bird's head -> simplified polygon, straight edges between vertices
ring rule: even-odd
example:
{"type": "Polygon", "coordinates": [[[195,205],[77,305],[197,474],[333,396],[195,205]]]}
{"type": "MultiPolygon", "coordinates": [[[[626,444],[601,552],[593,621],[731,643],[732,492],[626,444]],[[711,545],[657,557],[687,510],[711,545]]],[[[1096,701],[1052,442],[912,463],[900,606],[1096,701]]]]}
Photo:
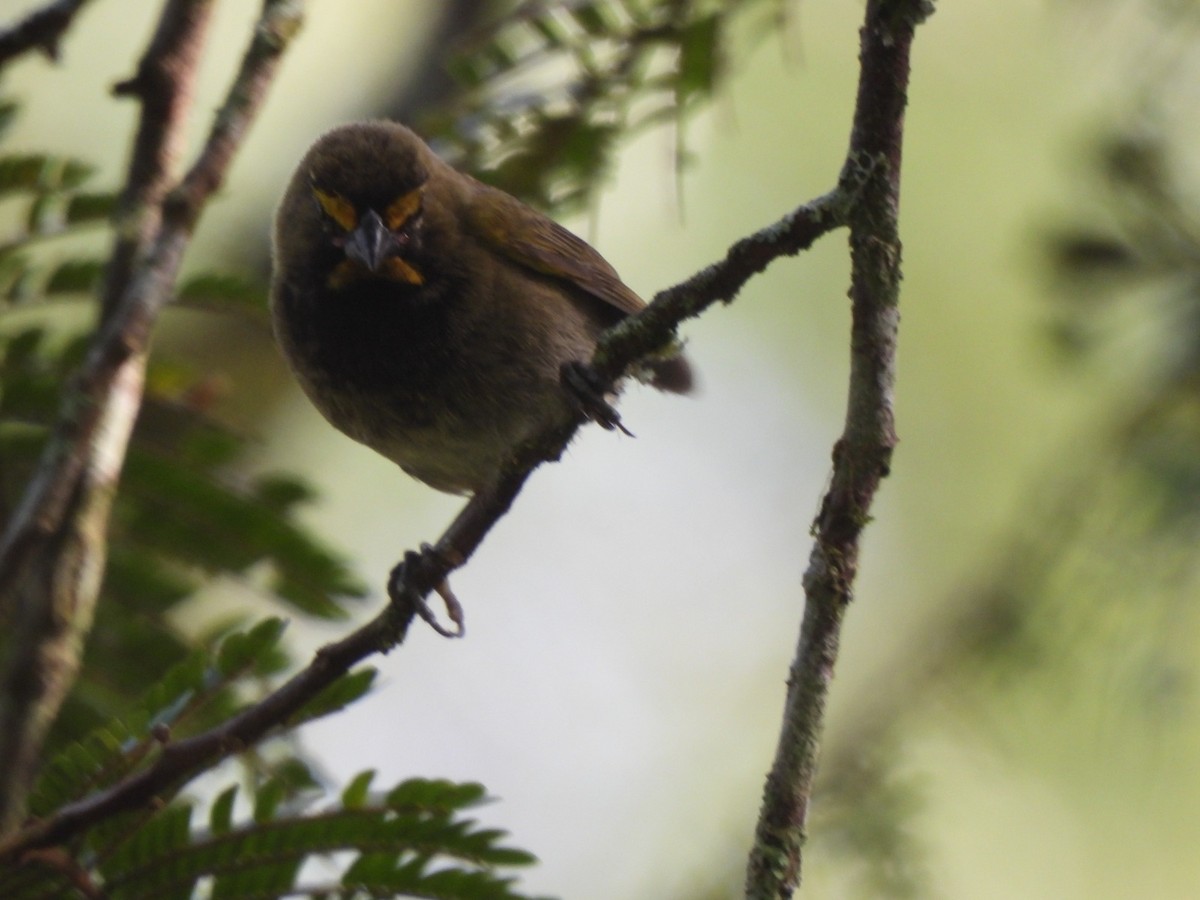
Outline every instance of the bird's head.
{"type": "Polygon", "coordinates": [[[276,251],[286,259],[308,254],[308,258],[293,260],[303,265],[316,266],[328,287],[336,289],[367,280],[381,280],[416,286],[424,285],[428,277],[424,255],[426,193],[433,156],[417,136],[397,123],[378,121],[343,126],[327,133],[316,142],[298,168],[276,220],[276,251]]]}

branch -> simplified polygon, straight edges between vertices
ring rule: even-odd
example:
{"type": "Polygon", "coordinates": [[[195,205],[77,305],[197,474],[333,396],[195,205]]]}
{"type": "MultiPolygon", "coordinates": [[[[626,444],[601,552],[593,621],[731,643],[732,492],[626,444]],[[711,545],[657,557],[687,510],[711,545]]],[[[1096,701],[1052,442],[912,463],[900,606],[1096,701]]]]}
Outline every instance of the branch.
{"type": "Polygon", "coordinates": [[[860,537],[881,479],[888,474],[896,438],[893,407],[900,273],[898,218],[903,121],[910,64],[909,55],[916,25],[933,10],[928,0],[869,0],[860,39],[860,79],[847,165],[870,165],[872,179],[850,217],[852,326],[850,376],[844,432],[833,448],[833,477],[813,527],[815,539],[804,581],[806,603],[796,654],[791,666],[782,728],[772,769],[768,775],[758,826],[747,866],[746,898],[790,898],[800,881],[805,825],[815,777],[827,693],[836,662],[843,614],[850,601],[858,566],[860,537]]]}
{"type": "MultiPolygon", "coordinates": [[[[33,824],[0,843],[0,859],[14,858],[33,849],[65,842],[113,814],[153,805],[156,798],[224,758],[244,750],[287,722],[319,693],[368,656],[390,650],[403,641],[413,617],[427,595],[454,570],[466,562],[496,522],[504,515],[533,469],[544,461],[557,459],[583,420],[582,414],[565,425],[547,430],[521,450],[496,484],[474,495],[434,546],[408,555],[389,580],[390,602],[378,616],[342,640],[322,647],[309,665],[267,697],[209,731],[165,747],[153,764],[102,792],[64,807],[49,819],[33,824]]],[[[603,335],[592,362],[605,379],[617,377],[649,351],[656,350],[672,337],[677,324],[717,302],[730,302],[746,282],[780,256],[796,255],[824,234],[846,223],[862,185],[861,181],[846,176],[836,190],[792,212],[778,222],[736,243],[722,260],[684,282],[660,293],[645,310],[603,335]]]]}
{"type": "MultiPolygon", "coordinates": [[[[718,302],[731,302],[749,279],[763,271],[775,259],[800,253],[829,231],[846,224],[864,185],[861,172],[846,168],[835,190],[794,210],[779,221],[737,242],[728,250],[725,258],[671,288],[660,291],[645,309],[615,326],[601,337],[590,364],[602,383],[611,385],[639,361],[658,351],[674,337],[677,326],[718,302]]],[[[495,485],[473,496],[433,548],[427,548],[415,559],[411,555],[392,575],[388,592],[395,602],[405,595],[416,606],[453,571],[465,564],[493,526],[505,514],[533,469],[542,462],[557,460],[585,418],[580,413],[570,423],[547,431],[518,451],[495,485]]]]}
{"type": "Polygon", "coordinates": [[[257,112],[284,48],[300,23],[298,3],[267,0],[244,61],[197,162],[178,186],[170,189],[171,162],[181,144],[183,124],[212,0],[168,0],[157,31],[133,79],[118,86],[117,92],[135,94],[142,102],[142,115],[117,225],[117,238],[105,283],[100,323],[84,363],[67,390],[59,420],[28,489],[0,544],[0,606],[15,609],[19,617],[5,678],[0,727],[0,825],[16,823],[43,736],[77,670],[80,646],[88,628],[104,565],[108,510],[141,398],[146,352],[152,326],[172,293],[181,260],[200,212],[221,182],[235,150],[257,112]]]}
{"type": "MultiPolygon", "coordinates": [[[[84,367],[66,393],[60,419],[27,490],[0,543],[0,607],[14,610],[15,620],[0,701],[0,831],[18,823],[43,738],[77,672],[84,635],[88,632],[103,570],[108,509],[141,394],[143,373],[138,347],[105,329],[103,322],[84,367]]],[[[203,3],[169,2],[138,71],[147,75],[143,114],[124,197],[130,207],[145,209],[162,194],[173,144],[178,144],[207,20],[203,3]]],[[[144,225],[132,231],[119,227],[113,260],[133,258],[141,249],[156,221],[148,214],[142,214],[144,225]]],[[[123,292],[118,265],[109,269],[110,291],[123,292]]]]}
{"type": "Polygon", "coordinates": [[[59,43],[75,16],[89,0],[56,0],[30,13],[14,24],[0,31],[0,69],[17,57],[31,50],[39,50],[53,61],[59,60],[59,43]]]}

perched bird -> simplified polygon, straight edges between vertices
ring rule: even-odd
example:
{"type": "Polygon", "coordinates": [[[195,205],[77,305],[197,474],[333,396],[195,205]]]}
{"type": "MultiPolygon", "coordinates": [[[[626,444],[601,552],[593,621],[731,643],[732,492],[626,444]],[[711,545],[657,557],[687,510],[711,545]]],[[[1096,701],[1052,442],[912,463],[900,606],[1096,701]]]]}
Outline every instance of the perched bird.
{"type": "MultiPolygon", "coordinates": [[[[451,168],[408,128],[384,120],[340,126],[320,137],[299,163],[276,214],[271,308],[278,343],[305,392],[331,424],[437,490],[474,493],[494,479],[515,448],[549,422],[571,415],[580,403],[607,410],[606,402],[577,377],[602,331],[645,305],[593,247],[519,200],[451,168]]],[[[648,362],[647,380],[666,391],[687,392],[693,380],[688,362],[669,347],[665,356],[648,362]]]]}

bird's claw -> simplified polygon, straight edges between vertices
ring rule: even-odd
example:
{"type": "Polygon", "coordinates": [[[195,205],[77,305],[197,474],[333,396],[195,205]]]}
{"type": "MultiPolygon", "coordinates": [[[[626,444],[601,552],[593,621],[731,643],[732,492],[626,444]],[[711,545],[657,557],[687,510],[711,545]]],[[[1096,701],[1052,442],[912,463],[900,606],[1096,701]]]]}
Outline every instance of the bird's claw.
{"type": "Polygon", "coordinates": [[[422,544],[420,552],[407,551],[403,561],[392,570],[388,583],[388,593],[393,602],[399,602],[402,598],[409,607],[439,635],[449,638],[459,638],[465,636],[465,620],[463,607],[451,590],[447,579],[443,577],[432,588],[442,599],[448,616],[455,628],[448,628],[440,622],[419,591],[413,589],[409,584],[409,577],[423,566],[430,565],[437,551],[428,544],[422,544]]]}
{"type": "Polygon", "coordinates": [[[571,394],[587,416],[606,430],[618,430],[630,437],[634,437],[633,433],[625,427],[618,412],[606,399],[604,387],[594,370],[587,364],[577,361],[568,361],[562,365],[560,372],[563,385],[571,394]]]}
{"type": "Polygon", "coordinates": [[[454,626],[453,630],[441,624],[434,613],[423,599],[416,606],[416,613],[438,634],[447,638],[460,638],[465,636],[465,625],[463,608],[449,587],[448,580],[444,579],[434,587],[435,592],[442,598],[447,614],[454,626]]]}

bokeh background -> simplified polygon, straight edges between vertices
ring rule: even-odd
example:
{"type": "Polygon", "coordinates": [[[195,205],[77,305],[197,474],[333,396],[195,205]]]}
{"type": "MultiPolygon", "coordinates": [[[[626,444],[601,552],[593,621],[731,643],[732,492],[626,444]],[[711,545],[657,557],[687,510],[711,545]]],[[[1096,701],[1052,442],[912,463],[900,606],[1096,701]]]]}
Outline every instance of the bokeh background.
{"type": "MultiPolygon", "coordinates": [[[[897,409],[901,443],[874,513],[829,711],[825,786],[816,806],[804,893],[812,897],[1084,898],[1189,897],[1200,895],[1200,778],[1192,524],[1186,514],[1161,525],[1162,492],[1187,498],[1168,481],[1130,475],[1131,447],[1150,413],[1190,424],[1187,389],[1154,406],[1193,333],[1185,316],[1188,228],[1172,232],[1153,277],[1086,236],[1123,234],[1104,149],[1128,145],[1194,171],[1193,4],[1016,1],[943,4],[917,34],[907,127],[901,223],[906,264],[897,409]],[[1135,301],[1100,300],[1127,286],[1135,301]]],[[[381,663],[382,683],[370,699],[305,731],[303,741],[338,781],[371,766],[385,783],[415,774],[482,781],[501,801],[480,813],[542,859],[523,882],[532,891],[583,899],[735,896],[771,756],[802,604],[800,578],[843,409],[847,367],[848,263],[843,234],[753,280],[738,300],[684,327],[702,390],[691,400],[630,388],[621,409],[637,440],[585,428],[561,463],[538,470],[513,510],[453,584],[467,608],[468,639],[450,643],[421,628],[381,663]]],[[[858,3],[807,0],[777,34],[740,33],[717,101],[686,123],[687,166],[675,173],[676,132],[664,127],[628,140],[596,204],[571,220],[645,297],[717,259],[729,244],[833,185],[845,150],[857,76],[858,3]]],[[[328,126],[386,112],[438,71],[447,5],[409,0],[317,1],[224,192],[203,220],[188,264],[265,274],[270,211],[300,153],[328,126]]],[[[374,590],[361,615],[378,606],[384,575],[405,549],[435,538],[462,502],[433,492],[328,428],[294,387],[263,330],[182,311],[168,317],[160,340],[224,385],[221,414],[256,435],[246,471],[283,467],[304,474],[322,492],[308,523],[346,553],[374,590]]],[[[119,184],[135,107],[109,97],[108,86],[129,74],[158,11],[144,0],[104,0],[88,8],[64,43],[61,66],[30,58],[13,67],[3,89],[25,104],[9,145],[83,156],[100,166],[99,181],[119,184]]],[[[222,3],[196,107],[199,141],[258,5],[222,3]]],[[[272,611],[252,585],[230,581],[210,586],[179,621],[187,629],[236,613],[272,611]]],[[[343,630],[297,619],[290,635],[302,654],[343,630]]],[[[1184,477],[1200,443],[1172,442],[1172,477],[1184,477]]],[[[36,4],[0,0],[4,20],[36,4]]],[[[1152,222],[1156,208],[1142,197],[1137,222],[1152,222]]]]}

